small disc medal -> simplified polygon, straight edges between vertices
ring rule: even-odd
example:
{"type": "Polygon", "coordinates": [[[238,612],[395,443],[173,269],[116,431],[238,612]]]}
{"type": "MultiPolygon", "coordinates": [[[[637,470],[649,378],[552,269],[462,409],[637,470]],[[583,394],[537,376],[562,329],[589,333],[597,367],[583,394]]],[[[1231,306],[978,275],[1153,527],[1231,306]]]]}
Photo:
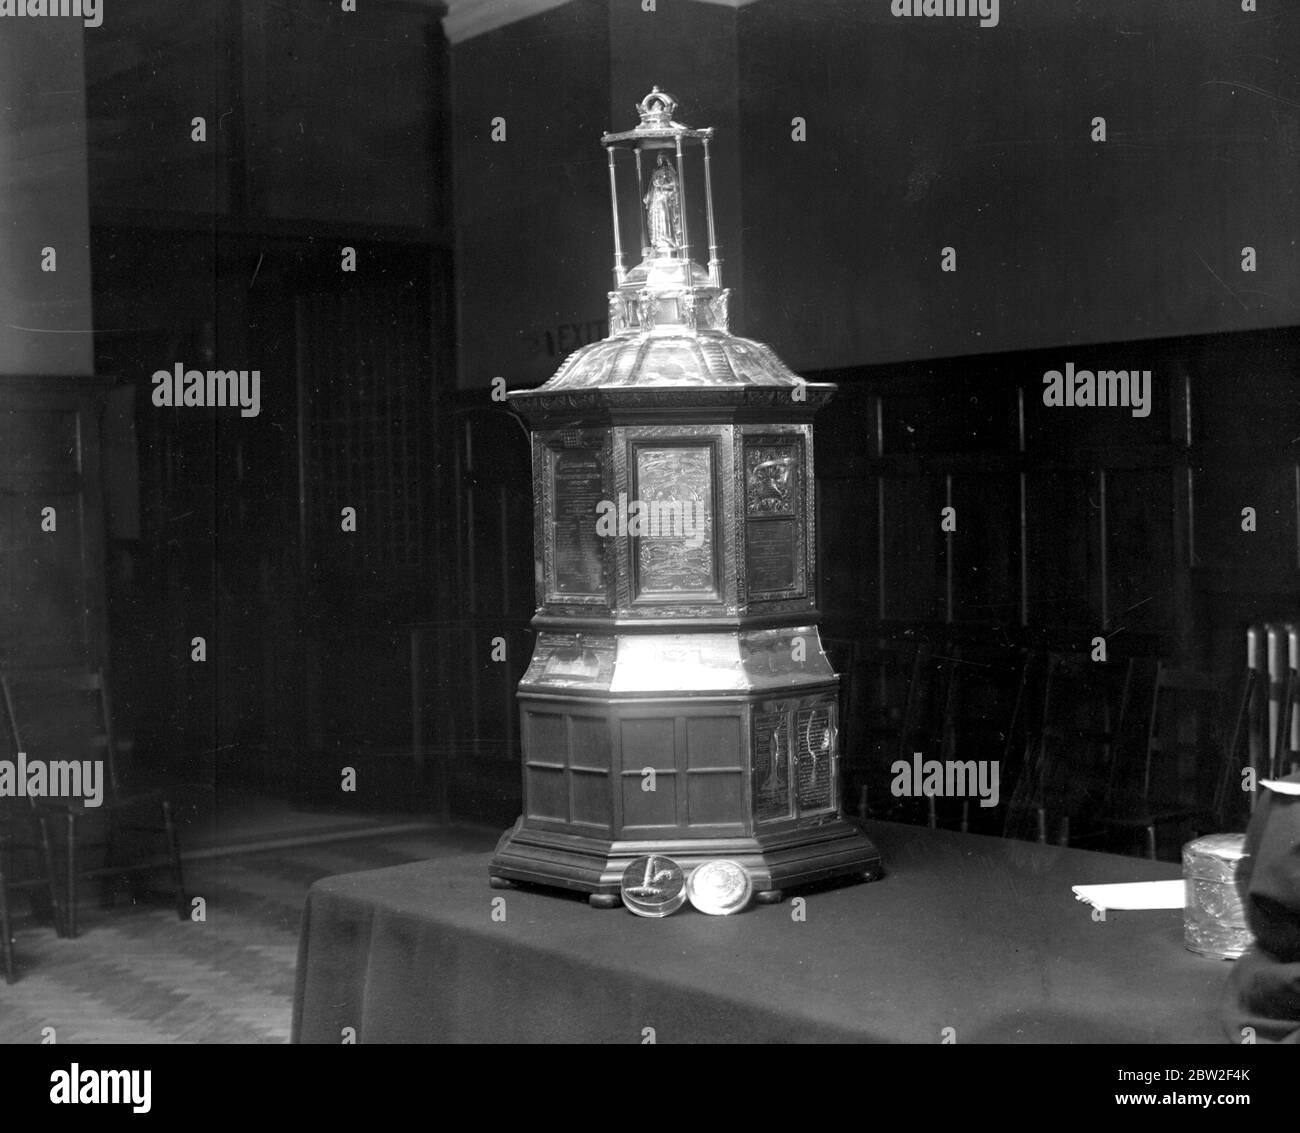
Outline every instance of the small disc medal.
{"type": "Polygon", "coordinates": [[[687,899],[684,872],[672,859],[658,854],[633,859],[626,868],[620,886],[622,900],[629,910],[640,916],[655,918],[665,917],[681,908],[687,899]]]}
{"type": "Polygon", "coordinates": [[[713,915],[729,915],[739,911],[747,905],[753,893],[752,882],[746,869],[735,861],[720,859],[703,863],[692,872],[686,889],[691,903],[699,911],[713,915]]]}

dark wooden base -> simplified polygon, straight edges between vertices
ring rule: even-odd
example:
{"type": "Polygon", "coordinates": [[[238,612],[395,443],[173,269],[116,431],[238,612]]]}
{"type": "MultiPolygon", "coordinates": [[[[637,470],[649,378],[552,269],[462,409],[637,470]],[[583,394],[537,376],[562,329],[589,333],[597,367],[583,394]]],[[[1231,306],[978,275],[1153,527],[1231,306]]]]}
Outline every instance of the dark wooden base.
{"type": "Polygon", "coordinates": [[[503,837],[489,866],[491,884],[496,887],[521,882],[588,893],[593,907],[614,907],[620,903],[620,880],[630,860],[651,853],[670,857],[687,872],[706,861],[725,857],[746,866],[753,882],[756,902],[780,902],[784,890],[839,877],[854,877],[866,881],[884,876],[879,853],[857,827],[839,818],[816,826],[751,837],[637,841],[612,841],[527,828],[521,819],[503,837]]]}

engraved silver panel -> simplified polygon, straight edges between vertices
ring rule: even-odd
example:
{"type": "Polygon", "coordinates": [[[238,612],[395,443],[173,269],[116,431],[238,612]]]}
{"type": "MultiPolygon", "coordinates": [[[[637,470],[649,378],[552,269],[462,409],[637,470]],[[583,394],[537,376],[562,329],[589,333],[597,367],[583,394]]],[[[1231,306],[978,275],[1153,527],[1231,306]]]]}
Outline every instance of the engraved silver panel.
{"type": "Polygon", "coordinates": [[[634,503],[646,511],[644,533],[633,535],[638,596],[694,594],[713,595],[717,589],[714,538],[713,446],[688,445],[684,446],[635,446],[634,503]]]}
{"type": "Polygon", "coordinates": [[[597,532],[598,507],[605,498],[603,453],[599,448],[564,448],[554,453],[551,463],[552,491],[552,511],[550,522],[554,593],[559,597],[605,597],[604,569],[606,543],[597,532]]]}
{"type": "Polygon", "coordinates": [[[533,483],[540,493],[535,507],[534,536],[538,604],[558,613],[600,613],[610,609],[612,542],[598,536],[596,505],[610,496],[608,434],[606,430],[569,428],[534,435],[533,483]]]}
{"type": "Polygon", "coordinates": [[[753,721],[752,796],[755,820],[762,822],[791,817],[790,760],[790,731],[786,712],[772,712],[756,712],[753,721]]]}
{"type": "Polygon", "coordinates": [[[613,635],[559,634],[543,633],[539,635],[528,670],[521,682],[521,686],[590,691],[608,691],[613,680],[617,642],[613,635]]]}
{"type": "Polygon", "coordinates": [[[713,565],[710,590],[688,591],[683,590],[643,591],[638,576],[638,552],[633,538],[619,539],[615,576],[618,615],[639,618],[670,618],[697,617],[719,613],[729,616],[738,613],[736,570],[736,492],[731,425],[636,425],[614,428],[614,490],[627,492],[629,500],[636,498],[640,490],[636,473],[637,452],[643,448],[670,449],[691,447],[709,451],[713,497],[707,520],[713,565]]]}
{"type": "Polygon", "coordinates": [[[835,781],[837,769],[834,724],[834,704],[828,703],[823,705],[801,709],[794,714],[794,738],[796,757],[796,802],[801,816],[836,809],[835,781]]]}

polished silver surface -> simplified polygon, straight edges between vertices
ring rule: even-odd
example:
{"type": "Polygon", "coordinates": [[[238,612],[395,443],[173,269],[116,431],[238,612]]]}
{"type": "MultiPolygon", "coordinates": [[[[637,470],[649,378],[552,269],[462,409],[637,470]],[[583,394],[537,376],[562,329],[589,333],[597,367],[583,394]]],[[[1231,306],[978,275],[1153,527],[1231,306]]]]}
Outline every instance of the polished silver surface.
{"type": "Polygon", "coordinates": [[[657,255],[668,255],[682,247],[681,203],[677,173],[664,154],[660,153],[643,200],[646,211],[646,228],[651,248],[657,255]]]}
{"type": "Polygon", "coordinates": [[[632,131],[605,135],[614,227],[615,289],[609,293],[610,336],[574,351],[543,387],[508,393],[532,434],[535,513],[536,649],[518,690],[525,810],[489,869],[498,882],[530,882],[585,890],[598,908],[623,902],[639,916],[665,916],[687,899],[680,874],[697,868],[700,906],[718,916],[742,909],[755,891],[774,901],[787,887],[850,874],[869,881],[880,875],[879,853],[839,812],[838,678],[825,654],[816,624],[817,533],[812,419],[836,388],[797,377],[767,345],[729,333],[729,292],[721,287],[707,143],[713,134],[675,121],[676,100],[656,88],[638,107],[642,122],[632,131]],[[692,262],[691,243],[704,199],[709,266],[692,262]],[[629,269],[622,253],[635,226],[642,260],[629,269]]]}
{"type": "Polygon", "coordinates": [[[687,884],[687,894],[693,907],[699,911],[711,915],[730,915],[745,909],[753,894],[753,885],[748,871],[740,863],[726,859],[718,859],[701,864],[694,869],[687,884]]]}
{"type": "Polygon", "coordinates": [[[687,899],[685,890],[686,884],[682,869],[670,858],[660,855],[649,855],[632,860],[625,870],[620,888],[621,897],[626,907],[636,915],[649,918],[662,918],[680,909],[687,899]]]}

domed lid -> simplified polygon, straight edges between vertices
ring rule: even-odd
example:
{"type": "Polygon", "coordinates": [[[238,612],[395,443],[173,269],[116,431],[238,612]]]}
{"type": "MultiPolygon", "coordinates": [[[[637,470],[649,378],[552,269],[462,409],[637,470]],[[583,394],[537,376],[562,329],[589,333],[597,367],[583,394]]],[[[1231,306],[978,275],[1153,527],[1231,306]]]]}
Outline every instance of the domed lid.
{"type": "Polygon", "coordinates": [[[742,387],[751,386],[790,387],[804,384],[767,345],[716,329],[682,330],[672,333],[628,330],[578,349],[567,358],[557,373],[540,389],[545,392],[585,389],[636,387],[742,387]]]}

